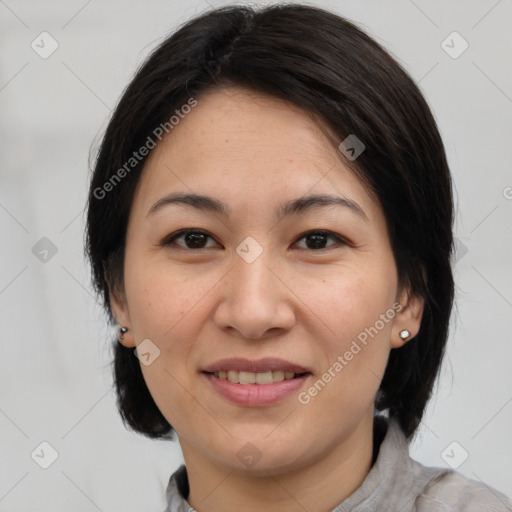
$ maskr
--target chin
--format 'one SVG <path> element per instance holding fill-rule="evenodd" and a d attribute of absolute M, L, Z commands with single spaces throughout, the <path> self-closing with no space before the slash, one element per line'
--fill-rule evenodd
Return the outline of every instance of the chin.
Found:
<path fill-rule="evenodd" d="M 274 454 L 270 456 L 262 454 L 261 458 L 252 465 L 239 461 L 237 454 L 235 454 L 236 463 L 233 463 L 233 459 L 230 460 L 228 465 L 230 469 L 238 474 L 249 476 L 262 476 L 260 477 L 276 476 L 289 473 L 298 470 L 302 467 L 302 464 L 298 462 L 296 457 L 294 458 L 287 456 L 281 456 Z"/>
<path fill-rule="evenodd" d="M 249 476 L 266 476 L 283 474 L 298 470 L 306 461 L 307 456 L 304 451 L 306 449 L 300 441 L 291 437 L 271 440 L 263 434 L 252 436 L 247 435 L 238 437 L 229 444 L 222 453 L 212 453 L 212 458 L 216 459 L 232 471 Z"/>

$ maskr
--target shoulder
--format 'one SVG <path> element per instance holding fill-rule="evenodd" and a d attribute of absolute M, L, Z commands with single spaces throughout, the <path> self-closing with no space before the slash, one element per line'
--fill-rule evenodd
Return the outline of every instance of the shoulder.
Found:
<path fill-rule="evenodd" d="M 479 481 L 471 479 L 456 471 L 438 468 L 428 468 L 413 460 L 413 464 L 419 469 L 434 471 L 439 469 L 417 495 L 414 511 L 419 512 L 512 512 L 512 500 L 501 492 Z"/>
<path fill-rule="evenodd" d="M 512 512 L 512 500 L 504 494 L 481 481 L 472 479 L 452 469 L 440 467 L 432 467 L 426 466 L 417 461 L 410 456 L 408 443 L 403 432 L 395 418 L 389 420 L 387 433 L 381 448 L 382 454 L 381 466 L 384 485 L 387 486 L 385 495 L 386 501 L 398 505 L 396 509 L 405 512 Z"/>

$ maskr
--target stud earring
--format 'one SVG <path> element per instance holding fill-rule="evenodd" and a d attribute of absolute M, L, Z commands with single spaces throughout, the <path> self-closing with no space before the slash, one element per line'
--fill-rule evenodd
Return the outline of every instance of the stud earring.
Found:
<path fill-rule="evenodd" d="M 124 335 L 128 330 L 128 328 L 126 327 L 120 327 L 119 332 L 119 338 L 121 341 L 124 340 Z"/>
<path fill-rule="evenodd" d="M 410 337 L 410 333 L 407 329 L 403 329 L 405 330 L 400 331 L 399 335 L 402 340 L 405 340 Z"/>

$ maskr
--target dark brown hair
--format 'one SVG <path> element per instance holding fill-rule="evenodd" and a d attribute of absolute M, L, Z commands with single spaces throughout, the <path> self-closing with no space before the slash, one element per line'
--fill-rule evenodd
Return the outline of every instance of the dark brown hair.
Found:
<path fill-rule="evenodd" d="M 375 41 L 353 23 L 329 11 L 299 4 L 279 4 L 268 7 L 229 6 L 207 12 L 189 21 L 159 45 L 141 66 L 121 97 L 108 126 L 98 153 L 89 192 L 86 243 L 86 251 L 91 263 L 95 289 L 101 294 L 110 321 L 114 323 L 109 301 L 109 282 L 113 289 L 123 290 L 123 264 L 126 229 L 133 196 L 145 159 L 141 158 L 119 181 L 111 180 L 156 129 L 192 97 L 200 101 L 201 94 L 215 87 L 238 85 L 291 102 L 321 121 L 336 137 L 336 146 L 352 133 L 365 144 L 365 151 L 349 165 L 381 204 L 387 221 L 400 284 L 409 286 L 426 301 L 419 333 L 401 348 L 392 350 L 376 400 L 376 409 L 397 418 L 408 439 L 412 437 L 420 422 L 440 368 L 447 338 L 454 293 L 454 285 L 451 266 L 453 209 L 451 177 L 442 141 L 430 109 L 418 88 L 397 61 Z M 151 437 L 172 437 L 172 428 L 155 404 L 144 381 L 138 360 L 130 349 L 115 342 L 114 368 L 119 410 L 124 421 L 133 429 Z M 108 194 L 99 193 L 110 179 Z"/>

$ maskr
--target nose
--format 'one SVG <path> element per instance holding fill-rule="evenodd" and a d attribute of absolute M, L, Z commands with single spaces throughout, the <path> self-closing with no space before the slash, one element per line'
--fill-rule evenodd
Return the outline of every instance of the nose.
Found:
<path fill-rule="evenodd" d="M 264 251 L 256 260 L 249 263 L 236 254 L 233 266 L 224 279 L 224 286 L 222 290 L 222 296 L 214 315 L 214 320 L 219 329 L 237 331 L 240 337 L 253 340 L 262 339 L 285 332 L 293 326 L 296 320 L 293 304 L 293 294 L 286 282 L 276 269 L 276 264 L 271 269 L 269 260 Z"/>

